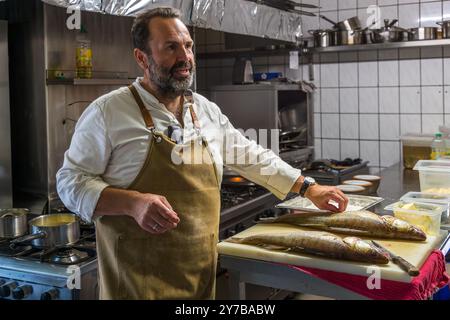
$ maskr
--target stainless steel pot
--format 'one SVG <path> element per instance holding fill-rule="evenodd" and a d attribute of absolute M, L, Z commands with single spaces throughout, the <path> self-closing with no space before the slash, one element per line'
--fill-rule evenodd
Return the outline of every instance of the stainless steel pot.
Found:
<path fill-rule="evenodd" d="M 323 15 L 320 15 L 320 19 L 321 18 L 327 21 L 333 25 L 333 27 L 339 30 L 344 31 L 351 31 L 360 30 L 361 28 L 361 23 L 358 17 L 357 16 L 338 22 L 337 23 Z"/>
<path fill-rule="evenodd" d="M 314 40 L 314 47 L 319 47 L 323 48 L 328 47 L 334 45 L 333 40 L 332 33 L 331 35 L 332 30 L 309 30 L 308 32 L 313 36 Z"/>
<path fill-rule="evenodd" d="M 331 32 L 332 34 L 333 42 L 336 46 L 345 45 L 352 45 L 363 44 L 367 43 L 366 38 L 366 30 L 346 31 L 345 31 L 340 30 Z"/>
<path fill-rule="evenodd" d="M 450 38 L 450 20 L 445 20 L 447 21 L 438 22 L 436 23 L 442 27 L 442 37 L 445 39 Z"/>
<path fill-rule="evenodd" d="M 302 129 L 307 121 L 307 117 L 306 110 L 299 104 L 292 104 L 282 108 L 279 112 L 279 127 L 282 133 L 285 132 L 291 132 L 296 131 Z"/>
<path fill-rule="evenodd" d="M 29 221 L 30 229 L 30 235 L 25 236 L 12 240 L 10 244 L 14 245 L 25 242 L 31 241 L 32 245 L 39 248 L 46 248 L 63 246 L 72 244 L 78 241 L 80 236 L 79 220 L 78 217 L 72 214 L 51 214 L 47 215 L 42 215 Z"/>
<path fill-rule="evenodd" d="M 372 30 L 371 38 L 371 42 L 374 43 L 395 42 L 408 41 L 409 37 L 409 30 L 394 26 L 394 24 L 398 22 L 397 18 L 391 21 L 388 19 L 384 19 L 384 27 L 379 29 Z"/>
<path fill-rule="evenodd" d="M 0 238 L 14 238 L 22 236 L 27 233 L 27 216 L 30 210 L 23 208 L 13 208 L 11 209 L 0 209 Z"/>
<path fill-rule="evenodd" d="M 437 39 L 438 28 L 436 27 L 422 27 L 418 28 L 413 28 L 409 29 L 410 33 L 409 36 L 409 40 L 411 41 L 424 40 L 433 40 Z"/>

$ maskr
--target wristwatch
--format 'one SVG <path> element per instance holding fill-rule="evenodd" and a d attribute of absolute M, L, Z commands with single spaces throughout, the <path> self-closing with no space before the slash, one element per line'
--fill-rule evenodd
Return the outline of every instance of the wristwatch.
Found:
<path fill-rule="evenodd" d="M 316 182 L 314 178 L 310 177 L 305 177 L 302 185 L 300 189 L 299 193 L 301 197 L 304 197 L 306 192 L 309 187 L 316 184 Z"/>

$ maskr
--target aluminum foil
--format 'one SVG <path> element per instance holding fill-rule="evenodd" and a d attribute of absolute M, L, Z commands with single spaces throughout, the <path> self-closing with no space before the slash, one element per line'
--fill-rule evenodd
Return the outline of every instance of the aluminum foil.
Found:
<path fill-rule="evenodd" d="M 194 26 L 228 32 L 249 35 L 294 42 L 302 35 L 301 20 L 301 16 L 297 14 L 287 12 L 252 2 L 243 0 L 194 0 L 191 21 Z"/>
<path fill-rule="evenodd" d="M 81 10 L 121 16 L 135 16 L 141 11 L 162 6 L 170 6 L 179 9 L 182 13 L 182 19 L 184 23 L 189 25 L 191 24 L 190 19 L 193 0 L 41 0 L 48 4 L 63 7 L 76 6 Z"/>
<path fill-rule="evenodd" d="M 45 3 L 62 7 L 77 6 L 82 10 L 122 16 L 135 16 L 141 11 L 152 8 L 162 6 L 170 6 L 179 9 L 182 13 L 182 19 L 185 24 L 205 28 L 210 28 L 218 31 L 263 37 L 273 39 L 295 42 L 302 34 L 301 23 L 301 16 L 297 14 L 287 12 L 245 0 L 41 0 Z"/>

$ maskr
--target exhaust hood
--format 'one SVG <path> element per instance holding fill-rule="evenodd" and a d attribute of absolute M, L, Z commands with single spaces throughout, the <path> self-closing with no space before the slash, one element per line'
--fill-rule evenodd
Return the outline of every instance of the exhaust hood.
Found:
<path fill-rule="evenodd" d="M 161 6 L 170 6 L 179 9 L 182 13 L 182 19 L 186 25 L 226 32 L 294 42 L 302 35 L 301 18 L 299 14 L 286 11 L 244 0 L 41 0 L 48 4 L 64 7 L 74 6 L 79 8 L 83 11 L 88 11 L 121 16 L 134 16 L 144 10 Z"/>

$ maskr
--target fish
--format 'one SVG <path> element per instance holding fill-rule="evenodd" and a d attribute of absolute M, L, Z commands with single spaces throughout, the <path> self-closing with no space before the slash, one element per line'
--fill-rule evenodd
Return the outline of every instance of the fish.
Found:
<path fill-rule="evenodd" d="M 345 260 L 376 264 L 385 264 L 389 263 L 388 257 L 379 249 L 375 246 L 357 237 L 348 237 L 342 238 L 329 232 L 319 231 L 306 231 L 300 230 L 291 232 L 271 232 L 263 233 L 246 237 L 234 237 L 224 240 L 227 242 L 242 244 L 259 246 L 269 250 L 280 250 L 297 253 L 305 253 L 334 259 Z"/>
<path fill-rule="evenodd" d="M 310 228 L 351 235 L 364 236 L 368 236 L 380 238 L 399 239 L 421 241 L 425 241 L 427 237 L 424 231 L 417 227 L 405 221 L 389 215 L 385 215 L 381 216 L 366 210 L 348 211 L 341 213 L 336 213 L 324 215 L 306 216 L 301 213 L 293 213 L 284 215 L 274 218 L 270 218 L 262 220 L 258 223 L 284 223 L 302 226 Z"/>

